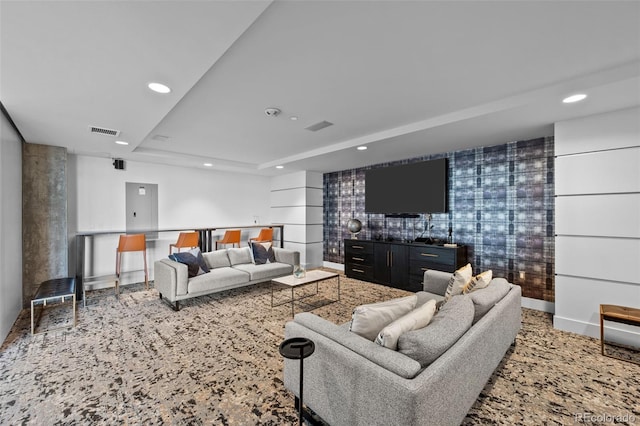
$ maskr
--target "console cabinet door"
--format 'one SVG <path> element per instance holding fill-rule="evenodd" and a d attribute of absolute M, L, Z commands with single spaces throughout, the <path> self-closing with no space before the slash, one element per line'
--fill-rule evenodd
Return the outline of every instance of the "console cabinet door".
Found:
<path fill-rule="evenodd" d="M 374 247 L 374 258 L 373 273 L 375 281 L 381 284 L 387 284 L 390 279 L 390 259 L 389 244 L 383 243 L 376 243 Z"/>
<path fill-rule="evenodd" d="M 412 290 L 409 285 L 409 265 L 408 246 L 391 244 L 390 247 L 390 271 L 389 284 L 394 287 L 406 290 L 416 291 L 418 290 Z"/>
<path fill-rule="evenodd" d="M 398 288 L 409 290 L 409 274 L 408 247 L 405 245 L 382 243 L 376 243 L 374 250 L 374 278 L 376 282 Z"/>

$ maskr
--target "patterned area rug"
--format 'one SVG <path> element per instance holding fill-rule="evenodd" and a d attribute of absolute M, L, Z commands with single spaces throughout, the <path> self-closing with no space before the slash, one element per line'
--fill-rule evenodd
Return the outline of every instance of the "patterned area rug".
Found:
<path fill-rule="evenodd" d="M 270 285 L 265 283 L 183 302 L 181 311 L 175 312 L 159 298 L 156 290 L 137 285 L 125 287 L 118 301 L 109 290 L 89 293 L 87 308 L 78 307 L 78 323 L 76 328 L 30 336 L 30 310 L 23 311 L 0 350 L 0 424 L 74 424 L 271 425 L 296 424 L 297 418 L 292 396 L 282 385 L 282 360 L 277 349 L 284 336 L 284 325 L 291 317 L 291 307 L 287 304 L 272 309 Z M 509 351 L 465 419 L 464 424 L 572 424 L 597 423 L 640 424 L 640 366 L 600 356 L 598 340 L 553 330 L 551 315 L 523 309 L 523 327 L 515 347 Z M 336 323 L 347 322 L 354 306 L 406 295 L 404 291 L 346 278 L 341 276 L 341 301 L 315 309 L 315 313 Z M 46 308 L 40 323 L 40 330 L 63 323 L 71 318 L 68 305 Z M 311 302 L 336 298 L 336 285 L 332 282 L 320 284 L 320 295 L 304 300 Z M 296 305 L 296 312 L 307 309 L 308 305 Z M 275 297 L 285 297 L 287 293 L 277 293 Z"/>

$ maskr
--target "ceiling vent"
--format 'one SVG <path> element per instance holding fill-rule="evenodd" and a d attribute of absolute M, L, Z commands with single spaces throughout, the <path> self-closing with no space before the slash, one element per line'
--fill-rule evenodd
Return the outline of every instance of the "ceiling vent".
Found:
<path fill-rule="evenodd" d="M 89 126 L 90 132 L 95 134 L 99 134 L 107 136 L 119 136 L 120 132 L 119 130 L 118 130 L 103 128 L 95 126 Z"/>
<path fill-rule="evenodd" d="M 316 131 L 323 129 L 332 125 L 333 125 L 333 123 L 326 121 L 322 121 L 315 124 L 309 126 L 304 129 L 315 132 Z"/>

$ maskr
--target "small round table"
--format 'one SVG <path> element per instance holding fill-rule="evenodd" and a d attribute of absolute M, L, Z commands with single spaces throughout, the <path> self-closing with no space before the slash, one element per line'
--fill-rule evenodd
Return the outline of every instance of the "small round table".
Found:
<path fill-rule="evenodd" d="M 309 339 L 301 337 L 295 337 L 286 340 L 281 343 L 279 347 L 279 352 L 284 358 L 291 359 L 300 359 L 299 400 L 299 424 L 302 425 L 303 413 L 303 359 L 309 357 L 315 350 L 315 343 Z"/>

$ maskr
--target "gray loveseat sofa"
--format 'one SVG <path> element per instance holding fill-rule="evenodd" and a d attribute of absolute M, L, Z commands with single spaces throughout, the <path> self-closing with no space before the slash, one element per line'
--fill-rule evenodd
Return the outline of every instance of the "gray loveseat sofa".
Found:
<path fill-rule="evenodd" d="M 417 333 L 444 322 L 436 320 L 449 304 L 470 309 L 473 323 L 454 343 L 433 361 L 426 365 L 403 353 L 385 348 L 350 331 L 347 324 L 337 325 L 310 313 L 299 313 L 285 327 L 285 337 L 307 337 L 315 343 L 315 352 L 304 360 L 304 404 L 332 426 L 349 425 L 459 425 L 512 344 L 521 326 L 521 288 L 496 277 L 503 282 L 493 288 L 501 287 L 504 295 L 497 302 L 491 301 L 491 292 L 481 293 L 492 288 L 493 282 L 486 288 L 465 295 L 455 296 L 442 307 L 425 329 L 408 332 Z M 426 271 L 424 282 L 425 292 L 418 292 L 417 306 L 432 298 L 442 299 L 451 274 L 438 271 Z M 297 398 L 299 390 L 299 360 L 284 360 L 284 384 Z"/>
<path fill-rule="evenodd" d="M 179 310 L 179 301 L 204 295 L 271 280 L 273 278 L 285 276 L 292 273 L 294 265 L 299 264 L 300 260 L 299 252 L 281 248 L 273 247 L 276 262 L 263 264 L 254 264 L 249 246 L 241 248 L 231 248 L 202 253 L 203 258 L 210 269 L 208 273 L 189 278 L 187 265 L 168 259 L 157 260 L 154 264 L 155 288 L 159 291 L 161 299 L 165 299 L 173 306 L 175 311 Z"/>

